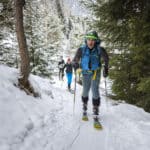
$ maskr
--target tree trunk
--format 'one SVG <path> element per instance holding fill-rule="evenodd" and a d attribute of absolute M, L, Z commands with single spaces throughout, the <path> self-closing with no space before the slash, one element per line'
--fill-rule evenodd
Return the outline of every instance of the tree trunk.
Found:
<path fill-rule="evenodd" d="M 27 48 L 26 39 L 24 32 L 23 21 L 23 12 L 24 0 L 15 0 L 16 4 L 15 2 L 16 8 L 16 29 L 18 42 L 19 46 L 19 50 L 21 59 L 21 79 L 22 79 L 25 84 L 28 80 L 30 69 L 30 63 L 29 56 Z"/>
<path fill-rule="evenodd" d="M 18 78 L 19 82 L 19 85 L 21 89 L 24 89 L 27 94 L 33 94 L 35 97 L 36 95 L 33 89 L 28 80 L 29 75 L 30 71 L 30 62 L 29 55 L 27 47 L 26 39 L 24 31 L 23 20 L 23 8 L 25 4 L 25 0 L 15 0 L 16 16 L 16 30 L 18 43 L 19 47 L 19 51 L 21 59 L 21 69 L 20 71 L 21 75 L 19 79 Z"/>

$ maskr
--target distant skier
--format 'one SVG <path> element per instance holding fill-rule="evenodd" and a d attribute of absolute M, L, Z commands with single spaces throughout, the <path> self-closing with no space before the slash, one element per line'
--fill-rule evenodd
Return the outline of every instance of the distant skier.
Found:
<path fill-rule="evenodd" d="M 87 106 L 89 98 L 89 93 L 90 87 L 92 90 L 92 98 L 94 118 L 94 127 L 97 128 L 101 128 L 101 123 L 100 125 L 98 114 L 99 116 L 100 97 L 99 89 L 100 77 L 101 67 L 102 69 L 101 62 L 101 56 L 103 59 L 105 64 L 104 67 L 104 77 L 107 77 L 108 75 L 108 55 L 106 51 L 103 47 L 100 47 L 100 40 L 96 31 L 92 31 L 92 32 L 87 33 L 85 37 L 85 45 L 81 46 L 77 51 L 75 56 L 73 60 L 73 64 L 76 69 L 78 68 L 79 62 L 81 63 L 80 66 L 82 70 L 82 80 L 83 90 L 82 94 L 83 110 L 83 115 L 82 120 L 86 121 L 88 120 L 87 111 Z"/>
<path fill-rule="evenodd" d="M 66 73 L 68 85 L 68 90 L 71 91 L 72 75 L 73 69 L 72 65 L 71 60 L 72 59 L 68 58 L 67 62 L 64 67 L 64 70 L 66 67 Z"/>
<path fill-rule="evenodd" d="M 65 62 L 63 58 L 63 56 L 61 56 L 60 59 L 59 63 L 58 61 L 59 74 L 59 80 L 63 80 L 64 74 L 64 70 Z"/>

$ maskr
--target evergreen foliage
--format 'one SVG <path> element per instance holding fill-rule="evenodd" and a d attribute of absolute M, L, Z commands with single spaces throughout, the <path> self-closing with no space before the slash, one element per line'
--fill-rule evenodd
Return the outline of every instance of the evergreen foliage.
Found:
<path fill-rule="evenodd" d="M 97 0 L 93 1 L 90 1 L 89 7 L 93 10 L 96 17 L 94 21 L 95 28 L 97 28 L 101 34 L 101 38 L 105 41 L 106 45 L 108 48 L 111 55 L 110 62 L 111 71 L 110 72 L 110 78 L 113 79 L 113 83 L 112 88 L 116 99 L 123 99 L 130 103 L 135 104 L 139 106 L 142 106 L 145 110 L 150 112 L 150 52 L 150 0 L 111 0 L 107 1 L 101 0 Z"/>

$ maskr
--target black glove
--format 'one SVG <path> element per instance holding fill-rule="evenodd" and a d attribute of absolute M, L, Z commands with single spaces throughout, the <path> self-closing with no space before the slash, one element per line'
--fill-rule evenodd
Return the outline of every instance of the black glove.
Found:
<path fill-rule="evenodd" d="M 74 63 L 73 66 L 73 67 L 75 71 L 79 68 L 79 64 L 78 63 Z"/>
<path fill-rule="evenodd" d="M 104 66 L 103 71 L 103 77 L 105 77 L 105 79 L 108 75 L 108 67 Z"/>

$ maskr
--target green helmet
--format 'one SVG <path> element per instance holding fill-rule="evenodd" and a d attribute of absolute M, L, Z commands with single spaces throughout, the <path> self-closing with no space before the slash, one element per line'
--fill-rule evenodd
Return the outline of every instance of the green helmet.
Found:
<path fill-rule="evenodd" d="M 87 39 L 98 40 L 99 39 L 98 35 L 96 31 L 92 31 L 92 32 L 87 33 L 85 37 L 86 41 Z"/>

